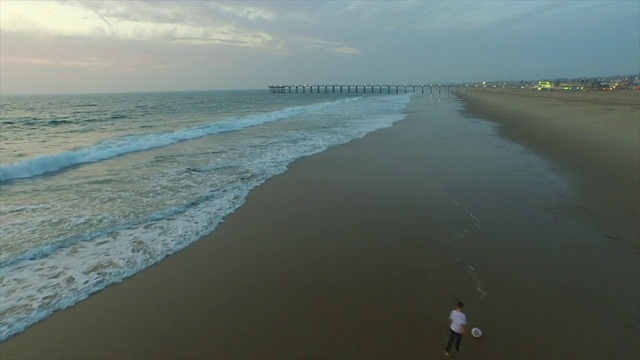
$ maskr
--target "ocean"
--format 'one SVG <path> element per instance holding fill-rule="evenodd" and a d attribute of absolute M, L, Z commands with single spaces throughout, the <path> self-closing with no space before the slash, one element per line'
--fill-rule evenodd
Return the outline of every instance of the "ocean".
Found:
<path fill-rule="evenodd" d="M 0 342 L 56 311 L 70 306 L 113 283 L 119 282 L 193 243 L 213 230 L 242 204 L 250 191 L 272 177 L 285 171 L 291 162 L 391 125 L 405 117 L 402 113 L 412 94 L 271 94 L 264 90 L 220 91 L 78 95 L 4 96 L 0 99 L 0 300 Z"/>

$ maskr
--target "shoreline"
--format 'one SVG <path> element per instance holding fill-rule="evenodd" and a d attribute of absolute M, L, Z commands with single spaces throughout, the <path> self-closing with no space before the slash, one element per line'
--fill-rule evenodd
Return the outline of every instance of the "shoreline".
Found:
<path fill-rule="evenodd" d="M 608 356 L 623 358 L 640 351 L 633 336 L 638 327 L 638 290 L 629 287 L 638 274 L 637 257 L 615 242 L 603 242 L 600 223 L 564 210 L 565 203 L 582 204 L 586 197 L 576 193 L 536 155 L 495 135 L 495 126 L 461 115 L 457 101 L 416 95 L 405 110 L 406 119 L 361 138 L 292 163 L 287 171 L 250 192 L 244 204 L 213 232 L 187 248 L 65 310 L 60 311 L 0 344 L 0 354 L 7 358 L 380 358 L 442 358 L 448 315 L 457 298 L 464 299 L 471 327 L 479 325 L 486 335 L 481 342 L 466 336 L 462 345 L 467 358 L 516 358 L 524 352 L 536 358 L 600 358 Z M 514 318 L 527 326 L 513 327 Z M 619 328 L 631 328 L 620 334 Z"/>

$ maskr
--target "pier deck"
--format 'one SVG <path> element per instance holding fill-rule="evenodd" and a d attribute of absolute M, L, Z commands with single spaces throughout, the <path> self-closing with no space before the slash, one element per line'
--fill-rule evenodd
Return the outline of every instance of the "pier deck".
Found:
<path fill-rule="evenodd" d="M 435 86 L 439 94 L 444 90 L 450 92 L 453 87 L 457 93 L 459 85 L 426 85 L 422 84 L 418 85 L 410 84 L 368 84 L 366 85 L 268 85 L 269 93 L 358 93 L 360 92 L 365 93 L 425 93 L 425 88 L 427 88 L 429 94 L 432 94 Z"/>

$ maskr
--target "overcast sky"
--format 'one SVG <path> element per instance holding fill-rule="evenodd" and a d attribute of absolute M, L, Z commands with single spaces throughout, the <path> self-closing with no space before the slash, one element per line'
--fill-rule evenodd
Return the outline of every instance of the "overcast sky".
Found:
<path fill-rule="evenodd" d="M 145 1 L 26 1 L 0 0 L 0 91 L 7 94 L 30 93 L 69 93 L 264 88 L 270 84 L 335 84 L 408 83 L 417 84 L 598 76 L 640 73 L 640 1 L 573 1 L 569 2 L 509 1 L 488 2 L 382 1 L 255 1 L 251 2 Z"/>

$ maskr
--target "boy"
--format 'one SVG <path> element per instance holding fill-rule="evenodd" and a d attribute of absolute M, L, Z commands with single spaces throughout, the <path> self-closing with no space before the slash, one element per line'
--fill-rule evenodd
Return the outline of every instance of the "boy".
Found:
<path fill-rule="evenodd" d="M 454 341 L 456 342 L 456 351 L 459 351 L 461 339 L 463 334 L 465 333 L 467 322 L 465 313 L 462 312 L 464 305 L 461 301 L 458 301 L 456 308 L 450 314 L 450 332 L 445 352 L 445 356 L 449 356 L 451 347 Z"/>

